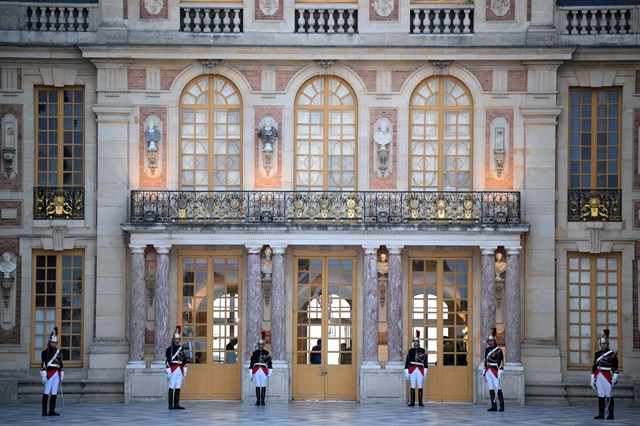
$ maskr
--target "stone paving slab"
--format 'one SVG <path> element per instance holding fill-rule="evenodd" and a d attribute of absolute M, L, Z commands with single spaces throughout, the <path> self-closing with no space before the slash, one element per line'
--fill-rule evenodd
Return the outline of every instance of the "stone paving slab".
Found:
<path fill-rule="evenodd" d="M 187 410 L 168 410 L 165 404 L 66 404 L 63 408 L 59 398 L 57 410 L 62 414 L 58 417 L 41 417 L 40 404 L 16 404 L 0 405 L 0 425 L 137 425 L 233 425 L 258 424 L 292 426 L 311 425 L 417 425 L 421 424 L 454 425 L 508 425 L 512 426 L 585 425 L 640 425 L 640 408 L 616 407 L 616 420 L 593 420 L 597 407 L 573 407 L 507 406 L 504 413 L 488 413 L 485 406 L 462 403 L 427 403 L 425 407 L 407 407 L 402 405 L 380 404 L 362 404 L 350 402 L 293 402 L 289 404 L 269 404 L 264 407 L 256 407 L 251 402 L 223 401 L 183 401 Z"/>

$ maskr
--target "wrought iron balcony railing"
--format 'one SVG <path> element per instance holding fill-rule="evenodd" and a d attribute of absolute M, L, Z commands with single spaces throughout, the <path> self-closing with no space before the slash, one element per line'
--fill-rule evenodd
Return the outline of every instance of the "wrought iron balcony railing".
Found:
<path fill-rule="evenodd" d="M 520 224 L 520 192 L 308 192 L 286 191 L 240 191 L 234 192 L 152 191 L 135 190 L 131 192 L 130 219 L 131 224 L 177 223 L 230 224 L 330 224 L 403 225 L 447 225 Z"/>
<path fill-rule="evenodd" d="M 622 222 L 622 195 L 621 190 L 617 189 L 609 190 L 597 190 L 568 190 L 568 222 L 584 222 L 588 221 L 609 222 Z"/>
<path fill-rule="evenodd" d="M 34 187 L 34 199 L 33 218 L 36 220 L 59 219 L 68 220 L 83 220 L 85 207 L 84 194 L 84 188 L 80 187 L 63 188 L 59 187 Z"/>

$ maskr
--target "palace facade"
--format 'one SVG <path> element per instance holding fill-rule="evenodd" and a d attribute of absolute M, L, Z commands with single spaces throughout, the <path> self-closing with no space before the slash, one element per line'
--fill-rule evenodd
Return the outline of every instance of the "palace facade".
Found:
<path fill-rule="evenodd" d="M 507 358 L 503 386 L 508 403 L 580 404 L 594 398 L 588 383 L 597 339 L 606 328 L 622 362 L 617 403 L 640 405 L 640 329 L 638 259 L 640 252 L 640 2 L 623 0 L 264 0 L 192 1 L 188 0 L 38 1 L 0 1 L 0 251 L 3 255 L 0 343 L 0 402 L 30 402 L 40 397 L 39 355 L 55 325 L 65 360 L 65 398 L 82 402 L 151 401 L 165 399 L 164 351 L 177 324 L 182 326 L 183 342 L 191 362 L 186 385 L 189 399 L 250 400 L 249 358 L 263 332 L 275 364 L 269 390 L 271 401 L 324 400 L 404 403 L 408 391 L 402 370 L 411 339 L 418 335 L 429 356 L 426 400 L 485 403 L 488 396 L 482 380 L 484 347 L 493 327 Z"/>

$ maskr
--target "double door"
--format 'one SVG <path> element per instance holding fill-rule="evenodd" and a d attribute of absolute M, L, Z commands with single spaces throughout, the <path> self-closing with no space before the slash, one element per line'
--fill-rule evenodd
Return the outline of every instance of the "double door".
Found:
<path fill-rule="evenodd" d="M 241 344 L 240 340 L 241 298 L 241 253 L 212 254 L 208 252 L 181 252 L 179 259 L 179 307 L 179 312 L 182 324 L 182 343 L 189 361 L 189 372 L 185 383 L 189 399 L 232 399 L 239 400 L 241 396 Z"/>
<path fill-rule="evenodd" d="M 356 396 L 355 335 L 356 325 L 355 294 L 356 260 L 355 256 L 295 256 L 294 261 L 294 279 L 295 299 L 294 325 L 293 400 L 355 400 Z"/>

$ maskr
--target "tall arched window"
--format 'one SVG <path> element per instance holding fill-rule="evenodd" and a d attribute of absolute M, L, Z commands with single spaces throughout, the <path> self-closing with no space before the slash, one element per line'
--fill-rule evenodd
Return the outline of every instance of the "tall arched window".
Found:
<path fill-rule="evenodd" d="M 185 89 L 181 98 L 180 169 L 180 185 L 182 190 L 240 190 L 242 186 L 241 138 L 242 120 L 242 100 L 236 87 L 226 78 L 216 75 L 209 75 L 196 78 Z"/>
<path fill-rule="evenodd" d="M 472 113 L 473 109 L 471 96 L 467 88 L 460 81 L 448 76 L 437 76 L 426 79 L 415 89 L 410 102 L 410 168 L 409 185 L 411 191 L 463 191 L 472 189 L 471 175 L 472 157 Z"/>
<path fill-rule="evenodd" d="M 296 99 L 295 186 L 297 190 L 332 190 L 351 191 L 357 189 L 356 139 L 357 101 L 351 87 L 345 81 L 333 76 L 320 76 L 308 81 L 299 92 Z"/>

